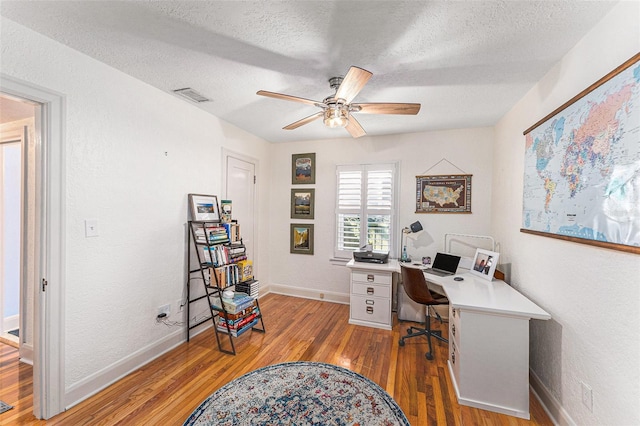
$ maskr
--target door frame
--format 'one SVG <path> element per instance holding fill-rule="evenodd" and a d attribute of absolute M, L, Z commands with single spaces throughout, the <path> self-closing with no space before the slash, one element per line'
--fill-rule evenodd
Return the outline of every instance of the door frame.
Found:
<path fill-rule="evenodd" d="M 259 235 L 259 225 L 258 216 L 256 212 L 259 208 L 259 200 L 258 181 L 257 177 L 259 174 L 259 159 L 252 157 L 222 147 L 222 156 L 221 179 L 224 197 L 228 198 L 227 189 L 227 169 L 228 159 L 231 157 L 238 159 L 245 162 L 253 164 L 254 168 L 254 196 L 253 194 L 254 209 L 252 217 L 252 221 L 254 233 L 253 243 L 254 245 L 254 253 L 253 266 L 254 274 L 259 268 L 259 248 L 257 235 Z"/>
<path fill-rule="evenodd" d="M 36 237 L 38 241 L 36 251 L 39 255 L 36 270 L 37 283 L 33 283 L 37 293 L 34 298 L 33 415 L 39 419 L 49 419 L 64 410 L 65 386 L 64 355 L 65 349 L 64 324 L 65 207 L 63 202 L 65 193 L 64 138 L 65 97 L 61 94 L 0 73 L 0 91 L 6 94 L 41 104 L 40 114 L 36 116 L 36 184 L 38 195 L 36 199 Z M 48 283 L 43 291 L 44 279 Z"/>

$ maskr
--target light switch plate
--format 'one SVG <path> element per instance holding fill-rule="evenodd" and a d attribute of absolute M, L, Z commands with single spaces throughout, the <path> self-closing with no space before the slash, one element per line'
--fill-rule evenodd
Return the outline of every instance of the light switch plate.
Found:
<path fill-rule="evenodd" d="M 98 220 L 96 219 L 86 219 L 85 222 L 85 237 L 96 237 L 99 235 L 98 230 Z"/>

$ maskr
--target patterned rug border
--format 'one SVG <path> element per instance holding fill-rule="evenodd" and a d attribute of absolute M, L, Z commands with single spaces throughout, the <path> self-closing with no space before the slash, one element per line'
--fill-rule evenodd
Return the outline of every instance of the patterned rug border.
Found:
<path fill-rule="evenodd" d="M 221 394 L 226 392 L 235 386 L 235 382 L 261 373 L 270 370 L 289 365 L 305 366 L 309 366 L 332 369 L 364 381 L 374 389 L 375 389 L 389 409 L 395 414 L 398 420 L 402 421 L 404 426 L 411 426 L 404 413 L 394 399 L 390 396 L 386 390 L 370 379 L 363 375 L 343 367 L 332 364 L 319 362 L 303 361 L 293 361 L 269 365 L 247 373 L 232 380 L 217 390 L 203 401 L 191 414 L 182 425 L 189 425 L 196 421 L 206 409 L 209 403 L 217 398 Z"/>
<path fill-rule="evenodd" d="M 14 408 L 14 407 L 2 401 L 0 401 L 0 414 L 10 410 Z"/>

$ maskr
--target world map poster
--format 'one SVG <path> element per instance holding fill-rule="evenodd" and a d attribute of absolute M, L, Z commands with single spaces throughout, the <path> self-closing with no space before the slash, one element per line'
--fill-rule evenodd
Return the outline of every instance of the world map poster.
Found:
<path fill-rule="evenodd" d="M 640 54 L 638 54 L 539 123 L 525 132 L 525 146 L 522 231 L 546 234 L 632 252 L 640 252 Z"/>

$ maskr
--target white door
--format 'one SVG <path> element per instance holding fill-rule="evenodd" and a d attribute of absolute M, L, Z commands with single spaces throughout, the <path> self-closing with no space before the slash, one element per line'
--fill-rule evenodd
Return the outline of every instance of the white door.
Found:
<path fill-rule="evenodd" d="M 254 274 L 257 267 L 254 248 L 255 236 L 255 222 L 256 218 L 255 209 L 255 173 L 256 165 L 253 160 L 239 156 L 233 153 L 228 152 L 223 156 L 226 163 L 225 190 L 225 199 L 232 200 L 232 219 L 238 221 L 242 238 L 246 248 L 248 259 L 252 260 L 254 264 Z"/>

